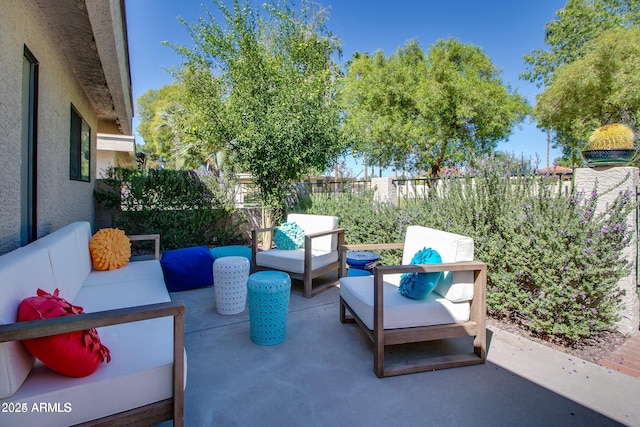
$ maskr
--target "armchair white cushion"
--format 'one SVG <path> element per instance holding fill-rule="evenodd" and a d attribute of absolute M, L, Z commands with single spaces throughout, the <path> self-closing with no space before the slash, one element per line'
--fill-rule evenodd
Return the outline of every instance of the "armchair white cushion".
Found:
<path fill-rule="evenodd" d="M 340 320 L 344 323 L 348 321 L 356 321 L 364 328 L 374 343 L 374 370 L 379 377 L 485 362 L 486 278 L 486 264 L 474 261 L 474 241 L 469 237 L 420 226 L 411 226 L 407 228 L 404 245 L 345 245 L 340 252 L 343 265 L 347 250 L 365 250 L 386 249 L 403 247 L 402 266 L 375 267 L 373 276 L 341 277 L 340 282 Z M 417 366 L 387 369 L 384 365 L 384 349 L 385 345 L 468 336 L 475 336 L 473 353 L 458 355 L 436 361 L 425 361 Z M 398 291 L 401 273 L 443 271 L 443 275 L 433 292 L 422 300 L 415 300 L 402 296 Z M 409 265 L 415 253 L 426 247 L 436 250 L 441 256 L 443 264 Z M 352 318 L 347 318 L 346 311 L 352 314 Z"/>
<path fill-rule="evenodd" d="M 406 233 L 402 256 L 402 265 L 409 265 L 414 254 L 425 247 L 434 249 L 440 254 L 443 263 L 470 261 L 474 261 L 474 241 L 469 237 L 443 231 L 420 226 L 408 226 Z M 453 302 L 470 301 L 473 297 L 473 272 L 468 271 L 460 272 L 445 272 L 433 291 Z M 384 281 L 399 287 L 401 274 L 385 275 Z"/>
<path fill-rule="evenodd" d="M 332 271 L 339 271 L 340 267 L 338 248 L 343 242 L 344 230 L 338 228 L 339 218 L 334 216 L 299 214 L 289 214 L 286 221 L 298 224 L 305 231 L 305 243 L 304 247 L 292 250 L 285 250 L 276 248 L 261 251 L 257 251 L 257 233 L 275 229 L 275 227 L 268 229 L 258 229 L 252 231 L 252 243 L 254 270 L 269 269 L 288 272 L 293 279 L 303 280 L 304 284 L 304 295 L 308 298 L 338 283 L 337 281 L 313 288 L 312 283 L 314 278 Z"/>

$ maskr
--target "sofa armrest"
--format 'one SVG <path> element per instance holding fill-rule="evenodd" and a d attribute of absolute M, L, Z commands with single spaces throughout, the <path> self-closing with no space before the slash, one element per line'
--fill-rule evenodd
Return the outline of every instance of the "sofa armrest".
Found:
<path fill-rule="evenodd" d="M 82 330 L 170 316 L 174 318 L 173 337 L 174 346 L 173 351 L 173 417 L 175 426 L 183 425 L 184 411 L 184 303 L 170 302 L 123 308 L 54 318 L 12 323 L 13 324 L 0 325 L 0 343 L 48 336 Z"/>
<path fill-rule="evenodd" d="M 146 234 L 144 235 L 132 235 L 126 236 L 132 241 L 137 241 L 154 240 L 154 259 L 159 260 L 160 258 L 160 234 Z"/>

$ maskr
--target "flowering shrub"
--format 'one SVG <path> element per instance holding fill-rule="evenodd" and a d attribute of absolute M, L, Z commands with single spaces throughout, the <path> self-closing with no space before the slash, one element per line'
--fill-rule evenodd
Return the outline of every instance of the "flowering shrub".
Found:
<path fill-rule="evenodd" d="M 626 275 L 631 267 L 621 254 L 631 241 L 631 231 L 627 226 L 627 218 L 635 207 L 631 193 L 621 193 L 611 205 L 601 211 L 597 211 L 599 193 L 562 195 L 554 178 L 535 174 L 528 169 L 519 169 L 508 162 L 490 158 L 480 160 L 467 167 L 465 177 L 445 177 L 433 186 L 426 197 L 402 200 L 399 207 L 374 203 L 372 195 L 316 198 L 310 210 L 319 213 L 339 215 L 341 226 L 347 229 L 345 239 L 350 243 L 403 241 L 406 225 L 422 225 L 470 236 L 475 240 L 475 256 L 488 264 L 487 302 L 489 314 L 496 317 L 508 318 L 541 335 L 554 335 L 572 343 L 611 328 L 618 316 L 619 300 L 618 280 Z M 399 258 L 388 257 L 385 262 L 398 262 Z"/>

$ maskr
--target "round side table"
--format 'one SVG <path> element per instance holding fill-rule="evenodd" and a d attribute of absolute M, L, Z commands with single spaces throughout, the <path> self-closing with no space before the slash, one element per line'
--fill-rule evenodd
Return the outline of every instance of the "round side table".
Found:
<path fill-rule="evenodd" d="M 247 258 L 240 256 L 230 256 L 216 259 L 213 264 L 213 270 L 215 303 L 217 312 L 224 315 L 228 315 L 240 313 L 245 310 L 247 293 L 247 282 L 249 275 L 250 266 Z"/>
<path fill-rule="evenodd" d="M 353 276 L 370 275 L 380 256 L 380 255 L 374 252 L 361 252 L 356 251 L 354 252 L 347 252 L 346 257 L 346 262 L 349 267 L 347 276 Z"/>
<path fill-rule="evenodd" d="M 255 344 L 264 345 L 273 345 L 281 343 L 285 339 L 288 308 L 290 296 L 291 284 L 289 275 L 283 272 L 275 271 L 262 271 L 250 275 L 247 285 L 251 338 Z"/>

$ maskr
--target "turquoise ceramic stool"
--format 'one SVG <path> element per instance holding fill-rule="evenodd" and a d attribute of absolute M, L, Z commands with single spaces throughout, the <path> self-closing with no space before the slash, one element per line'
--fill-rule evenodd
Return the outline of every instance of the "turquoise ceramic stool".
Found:
<path fill-rule="evenodd" d="M 250 275 L 247 285 L 251 338 L 255 344 L 264 345 L 273 345 L 281 343 L 285 339 L 288 308 L 290 296 L 291 284 L 289 275 L 283 272 L 273 271 L 262 271 Z"/>

